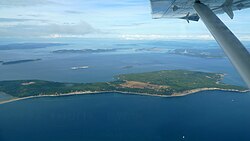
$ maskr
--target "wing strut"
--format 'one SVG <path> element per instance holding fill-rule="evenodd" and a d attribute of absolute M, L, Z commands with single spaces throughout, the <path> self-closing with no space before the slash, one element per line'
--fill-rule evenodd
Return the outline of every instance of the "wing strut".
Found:
<path fill-rule="evenodd" d="M 227 27 L 213 12 L 209 7 L 197 1 L 193 6 L 196 11 L 204 23 L 218 43 L 222 48 L 229 59 L 241 76 L 248 86 L 250 89 L 250 55 L 246 48 L 244 46 L 234 34 Z"/>

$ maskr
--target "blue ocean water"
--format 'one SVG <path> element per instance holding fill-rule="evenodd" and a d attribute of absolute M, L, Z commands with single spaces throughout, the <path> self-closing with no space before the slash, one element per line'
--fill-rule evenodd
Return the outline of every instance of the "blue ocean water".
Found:
<path fill-rule="evenodd" d="M 212 91 L 214 92 L 202 92 L 184 97 L 168 98 L 155 97 L 132 95 L 128 95 L 112 93 L 51 98 L 41 98 L 25 100 L 12 103 L 6 104 L 0 106 L 0 140 L 3 141 L 62 141 L 80 141 L 84 140 L 91 141 L 125 141 L 129 140 L 144 141 L 207 141 L 222 140 L 233 141 L 237 140 L 244 141 L 249 141 L 250 137 L 250 115 L 249 111 L 250 101 L 250 95 L 230 92 Z"/>
<path fill-rule="evenodd" d="M 246 141 L 250 141 L 250 115 L 248 111 L 250 104 L 250 97 L 249 93 L 243 93 L 215 91 L 207 91 L 183 97 L 167 98 L 110 93 L 91 95 L 31 99 L 0 105 L 0 141 L 80 141 L 84 140 L 89 141 L 121 141 L 125 140 L 150 141 L 180 141 L 184 140 L 191 141 L 210 141 L 219 140 L 236 141 L 234 140 Z M 71 43 L 67 46 L 54 47 L 28 50 L 5 50 L 0 52 L 0 61 L 39 58 L 43 59 L 40 61 L 11 65 L 0 65 L 0 80 L 34 79 L 38 79 L 62 82 L 97 82 L 110 81 L 114 80 L 113 76 L 120 74 L 175 69 L 183 69 L 210 72 L 227 73 L 223 81 L 227 83 L 239 85 L 244 85 L 238 74 L 226 58 L 215 58 L 211 59 L 178 55 L 168 54 L 164 52 L 134 52 L 87 54 L 55 54 L 51 52 L 60 49 L 113 48 L 148 48 L 152 47 L 172 49 L 181 48 L 213 48 L 219 48 L 215 42 L 207 41 L 119 41 L 107 40 L 98 42 L 94 40 L 64 40 L 63 43 Z M 85 66 L 89 66 L 89 69 L 79 70 L 71 70 L 70 68 L 76 66 Z M 133 66 L 128 68 L 125 66 Z"/>

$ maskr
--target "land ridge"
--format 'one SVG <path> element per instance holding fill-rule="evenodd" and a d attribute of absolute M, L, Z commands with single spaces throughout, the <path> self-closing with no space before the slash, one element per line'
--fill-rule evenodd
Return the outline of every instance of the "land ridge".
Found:
<path fill-rule="evenodd" d="M 10 95 L 14 97 L 11 101 L 19 100 L 24 99 L 36 97 L 49 96 L 63 96 L 68 95 L 87 94 L 111 92 L 146 95 L 151 96 L 171 97 L 176 96 L 184 96 L 189 94 L 196 93 L 202 91 L 219 90 L 228 91 L 243 92 L 247 92 L 249 89 L 239 86 L 231 85 L 220 82 L 223 79 L 224 75 L 220 73 L 212 73 L 195 71 L 181 70 L 162 70 L 164 71 L 159 71 L 140 73 L 124 74 L 116 76 L 116 80 L 109 82 L 85 83 L 64 83 L 47 81 L 39 80 L 20 80 L 4 81 L 0 81 L 0 91 Z"/>

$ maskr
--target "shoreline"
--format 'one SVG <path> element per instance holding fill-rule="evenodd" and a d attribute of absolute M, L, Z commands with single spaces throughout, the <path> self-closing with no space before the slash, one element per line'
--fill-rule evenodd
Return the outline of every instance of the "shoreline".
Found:
<path fill-rule="evenodd" d="M 170 95 L 153 94 L 145 93 L 128 92 L 118 91 L 82 91 L 69 93 L 61 94 L 42 95 L 30 96 L 26 97 L 18 98 L 15 97 L 7 100 L 1 101 L 0 100 L 0 105 L 4 104 L 18 101 L 22 100 L 38 98 L 47 97 L 60 97 L 67 96 L 84 95 L 100 94 L 105 93 L 116 93 L 130 95 L 138 95 L 145 96 L 162 97 L 168 98 L 177 97 L 181 97 L 193 94 L 200 92 L 207 91 L 221 91 L 234 92 L 243 93 L 250 92 L 250 90 L 246 90 L 242 91 L 234 89 L 229 89 L 211 88 L 197 88 L 199 89 L 194 89 L 185 91 L 181 93 L 174 93 Z"/>

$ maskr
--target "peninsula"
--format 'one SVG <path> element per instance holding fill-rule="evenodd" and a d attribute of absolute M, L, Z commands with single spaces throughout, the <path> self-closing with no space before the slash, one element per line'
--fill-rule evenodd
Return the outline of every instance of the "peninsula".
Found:
<path fill-rule="evenodd" d="M 63 83 L 47 81 L 39 80 L 20 80 L 4 81 L 0 81 L 0 91 L 10 95 L 14 98 L 19 98 L 23 99 L 31 97 L 52 96 L 72 95 L 79 94 L 87 94 L 109 92 L 115 92 L 137 94 L 168 97 L 173 96 L 181 96 L 201 91 L 210 90 L 220 90 L 231 91 L 244 92 L 248 91 L 247 88 L 226 84 L 221 82 L 224 75 L 219 73 L 213 73 L 193 71 L 181 70 L 165 70 L 161 71 L 149 72 L 144 73 L 124 74 L 116 76 L 116 80 L 111 82 L 84 83 Z"/>

